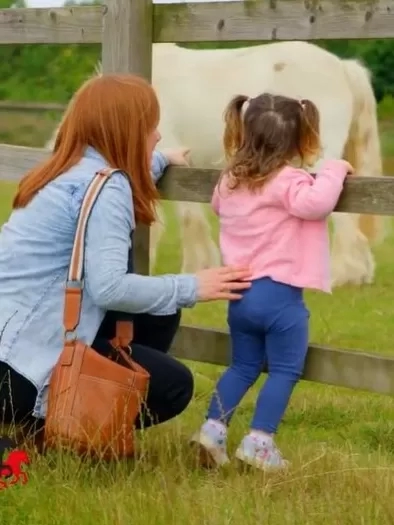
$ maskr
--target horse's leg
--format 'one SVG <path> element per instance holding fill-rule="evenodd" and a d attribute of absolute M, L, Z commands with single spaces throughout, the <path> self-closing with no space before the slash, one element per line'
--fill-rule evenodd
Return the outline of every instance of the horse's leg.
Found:
<path fill-rule="evenodd" d="M 332 276 L 332 286 L 337 287 L 347 284 L 359 285 L 373 282 L 373 278 L 375 267 L 374 258 L 369 245 L 368 240 L 364 234 L 360 231 L 359 226 L 360 216 L 356 214 L 338 213 L 333 213 L 332 217 L 334 225 L 334 232 L 332 244 L 331 258 Z"/>
<path fill-rule="evenodd" d="M 203 205 L 199 203 L 181 202 L 176 202 L 177 211 L 180 218 L 181 234 L 183 245 L 183 259 L 181 273 L 193 273 L 202 269 L 215 266 L 220 265 L 220 255 L 219 250 L 212 237 L 212 231 Z"/>
<path fill-rule="evenodd" d="M 378 216 L 354 214 L 334 214 L 333 219 L 336 226 L 336 232 L 333 242 L 333 274 L 333 286 L 340 286 L 347 283 L 358 285 L 373 283 L 375 271 L 375 260 L 369 243 L 384 237 L 384 219 Z M 353 165 L 356 176 L 372 176 L 381 173 L 379 169 L 380 162 L 380 150 L 378 155 L 376 149 L 368 146 L 368 136 L 361 137 L 353 127 L 350 133 L 343 157 Z"/>
<path fill-rule="evenodd" d="M 213 239 L 210 225 L 205 212 L 205 206 L 199 203 L 187 202 L 171 201 L 171 205 L 175 205 L 175 210 L 179 220 L 180 234 L 182 246 L 182 262 L 181 273 L 194 273 L 198 270 L 218 265 L 220 264 L 220 253 Z M 180 144 L 171 133 L 167 132 L 164 147 L 175 147 Z"/>
<path fill-rule="evenodd" d="M 360 253 L 370 253 L 367 240 L 358 227 L 358 216 L 354 214 L 334 212 L 331 216 L 333 231 L 331 247 L 331 278 L 333 288 L 351 282 L 359 284 L 360 276 L 363 272 L 363 265 L 359 266 Z M 324 144 L 323 157 L 315 168 L 318 170 L 323 160 L 333 158 L 342 158 L 349 133 L 351 118 L 351 100 L 349 103 L 340 105 L 334 104 L 321 105 L 320 109 L 322 126 L 321 125 L 322 143 Z"/>
<path fill-rule="evenodd" d="M 352 214 L 335 214 L 334 219 L 336 226 L 336 232 L 333 245 L 333 286 L 339 286 L 346 283 L 359 285 L 374 282 L 375 262 L 370 243 L 383 241 L 386 231 L 387 218 L 379 216 Z M 354 100 L 353 121 L 344 150 L 343 155 L 354 167 L 356 176 L 380 176 L 382 172 L 382 165 L 375 97 L 365 69 L 353 61 L 344 61 L 346 73 L 352 89 Z"/>
<path fill-rule="evenodd" d="M 356 175 L 373 177 L 382 176 L 383 172 L 378 120 L 376 103 L 371 85 L 366 79 L 361 68 L 356 66 L 350 61 L 347 66 L 354 76 L 353 84 L 357 86 L 359 98 L 364 102 L 357 110 L 357 119 L 355 124 L 351 130 L 351 134 L 345 149 L 345 157 L 355 168 Z M 359 227 L 370 243 L 375 244 L 382 242 L 385 238 L 388 230 L 388 222 L 387 217 L 363 214 L 359 216 Z M 370 280 L 373 281 L 373 273 Z"/>

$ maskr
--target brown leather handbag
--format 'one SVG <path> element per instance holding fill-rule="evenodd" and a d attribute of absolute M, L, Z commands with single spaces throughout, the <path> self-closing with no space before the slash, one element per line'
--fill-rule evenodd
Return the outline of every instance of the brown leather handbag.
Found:
<path fill-rule="evenodd" d="M 132 322 L 118 322 L 116 328 L 116 336 L 111 342 L 113 352 L 108 358 L 101 355 L 76 337 L 76 330 L 80 320 L 82 297 L 84 268 L 85 237 L 87 225 L 91 211 L 100 192 L 115 170 L 106 169 L 97 173 L 87 190 L 83 200 L 78 220 L 65 292 L 64 321 L 65 337 L 63 350 L 50 378 L 47 413 L 45 423 L 44 448 L 69 448 L 81 454 L 107 459 L 132 456 L 134 452 L 134 424 L 146 396 L 150 377 L 148 372 L 132 360 L 130 343 L 133 337 Z M 129 348 L 130 354 L 123 348 Z"/>

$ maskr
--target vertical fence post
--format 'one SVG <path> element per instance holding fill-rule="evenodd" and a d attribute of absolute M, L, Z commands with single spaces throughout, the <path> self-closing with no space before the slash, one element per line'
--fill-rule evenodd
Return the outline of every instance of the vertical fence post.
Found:
<path fill-rule="evenodd" d="M 102 46 L 102 61 L 103 73 L 131 73 L 139 75 L 151 81 L 152 61 L 153 17 L 153 7 L 152 0 L 107 0 L 104 14 Z M 149 274 L 149 227 L 140 224 L 136 229 L 134 237 L 135 271 L 141 274 Z"/>

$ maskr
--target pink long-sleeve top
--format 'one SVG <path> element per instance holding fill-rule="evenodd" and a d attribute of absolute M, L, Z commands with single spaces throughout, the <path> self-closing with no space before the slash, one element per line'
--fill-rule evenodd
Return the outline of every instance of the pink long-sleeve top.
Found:
<path fill-rule="evenodd" d="M 335 207 L 342 190 L 347 171 L 347 164 L 340 160 L 329 160 L 324 162 L 315 179 L 306 171 L 288 166 L 284 168 L 260 190 L 253 193 L 245 188 L 228 189 L 228 176 L 224 176 L 215 188 L 212 200 L 212 207 L 219 218 L 220 226 L 220 248 L 224 265 L 248 264 L 252 271 L 254 280 L 265 276 L 274 280 L 297 287 L 317 289 L 331 294 L 328 217 Z"/>

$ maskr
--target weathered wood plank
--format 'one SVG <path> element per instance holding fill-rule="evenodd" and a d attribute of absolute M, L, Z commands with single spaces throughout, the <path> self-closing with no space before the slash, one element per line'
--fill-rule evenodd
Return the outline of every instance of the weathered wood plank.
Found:
<path fill-rule="evenodd" d="M 150 81 L 152 69 L 152 45 L 153 17 L 152 0 L 108 0 L 107 9 L 104 19 L 103 34 L 102 61 L 103 73 L 132 73 L 143 76 Z M 137 225 L 133 240 L 135 248 L 135 269 L 137 273 L 149 275 L 149 253 L 150 231 L 149 227 L 145 225 Z"/>
<path fill-rule="evenodd" d="M 152 12 L 154 19 L 153 42 L 179 42 L 257 40 L 265 41 L 282 40 L 355 39 L 388 38 L 394 37 L 394 0 L 304 0 L 249 0 L 242 2 L 238 1 L 230 2 L 155 4 Z M 0 10 L 0 44 L 59 43 L 101 43 L 103 18 L 108 16 L 107 6 L 72 6 L 60 8 L 16 8 Z M 145 3 L 141 0 L 140 5 Z"/>
<path fill-rule="evenodd" d="M 102 60 L 103 72 L 132 73 L 141 75 L 150 80 L 151 79 L 152 57 L 153 12 L 151 0 L 109 0 L 103 22 L 103 39 Z"/>
<path fill-rule="evenodd" d="M 0 180 L 19 181 L 28 170 L 38 163 L 43 161 L 48 156 L 48 152 L 44 149 L 3 144 L 0 144 Z"/>
<path fill-rule="evenodd" d="M 0 101 L 0 111 L 10 111 L 8 112 L 20 111 L 39 112 L 39 113 L 47 111 L 59 111 L 63 112 L 67 106 L 65 104 L 53 103 L 20 102 L 8 101 Z"/>
<path fill-rule="evenodd" d="M 24 44 L 39 43 L 43 44 L 54 43 L 60 44 L 81 43 L 100 43 L 102 38 L 103 13 L 107 10 L 106 6 L 71 6 L 59 8 L 16 8 L 0 10 L 0 44 Z"/>
<path fill-rule="evenodd" d="M 361 352 L 357 352 L 320 346 L 310 345 L 303 379 L 326 384 L 374 392 L 382 394 L 394 395 L 394 358 L 380 356 Z M 228 365 L 230 358 L 230 343 L 228 333 L 223 331 L 211 330 L 189 326 L 182 326 L 176 336 L 171 353 L 179 358 L 219 365 Z"/>
<path fill-rule="evenodd" d="M 390 0 L 345 0 L 245 0 L 244 2 L 180 3 L 155 5 L 154 34 L 154 42 L 179 42 L 257 40 L 271 41 L 276 40 L 356 39 L 387 38 L 394 38 L 394 2 Z"/>
<path fill-rule="evenodd" d="M 394 176 L 388 177 L 360 177 L 354 176 L 348 178 L 335 211 L 367 214 L 388 215 L 394 215 Z M 159 184 L 162 199 L 195 202 L 209 202 L 211 197 L 214 186 L 219 176 L 219 170 L 213 169 L 185 168 L 170 168 Z M 13 146 L 0 144 L 0 180 L 18 181 L 28 169 L 45 159 L 48 154 L 47 150 L 17 146 Z"/>
<path fill-rule="evenodd" d="M 394 177 L 362 177 L 352 176 L 347 179 L 341 196 L 335 210 L 340 212 L 367 213 L 382 215 L 394 215 Z M 170 168 L 159 184 L 162 199 L 195 202 L 210 202 L 214 187 L 219 177 L 220 171 L 215 169 L 183 168 Z"/>

